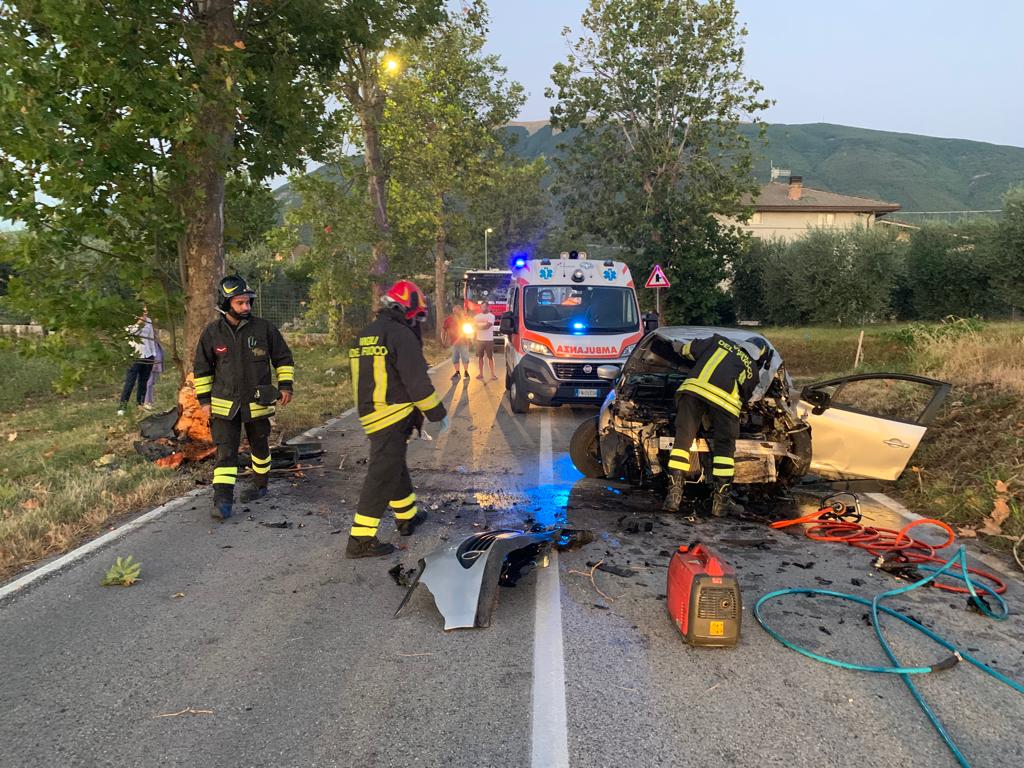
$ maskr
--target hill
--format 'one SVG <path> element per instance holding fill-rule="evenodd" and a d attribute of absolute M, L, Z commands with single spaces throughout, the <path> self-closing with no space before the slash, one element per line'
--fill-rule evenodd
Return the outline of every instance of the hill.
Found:
<path fill-rule="evenodd" d="M 803 176 L 806 187 L 896 202 L 906 211 L 992 210 L 1001 208 L 1003 194 L 1014 185 L 1024 184 L 1024 148 L 998 145 L 960 139 L 948 139 L 819 123 L 807 124 L 772 124 L 766 132 L 767 146 L 757 149 L 761 158 L 755 167 L 760 181 L 768 181 L 771 164 Z M 558 154 L 560 145 L 572 140 L 573 132 L 555 133 L 544 120 L 510 124 L 506 129 L 515 139 L 513 151 L 526 159 Z M 287 184 L 275 190 L 275 195 L 286 205 L 292 200 Z M 744 128 L 752 138 L 756 133 L 751 125 Z M 313 173 L 330 173 L 324 167 Z"/>

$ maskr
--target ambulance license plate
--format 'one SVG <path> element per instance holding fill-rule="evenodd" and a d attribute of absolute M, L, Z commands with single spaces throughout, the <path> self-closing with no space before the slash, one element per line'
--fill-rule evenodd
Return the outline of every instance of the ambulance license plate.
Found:
<path fill-rule="evenodd" d="M 578 388 L 575 390 L 577 398 L 597 398 L 599 390 L 592 388 Z"/>

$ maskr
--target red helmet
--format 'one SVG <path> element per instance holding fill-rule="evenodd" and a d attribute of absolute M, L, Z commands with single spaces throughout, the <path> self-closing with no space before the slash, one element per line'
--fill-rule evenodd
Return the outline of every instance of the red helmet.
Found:
<path fill-rule="evenodd" d="M 382 304 L 387 307 L 401 307 L 404 311 L 405 320 L 409 321 L 426 318 L 428 311 L 428 306 L 426 296 L 422 290 L 414 282 L 407 280 L 398 280 L 381 297 Z"/>

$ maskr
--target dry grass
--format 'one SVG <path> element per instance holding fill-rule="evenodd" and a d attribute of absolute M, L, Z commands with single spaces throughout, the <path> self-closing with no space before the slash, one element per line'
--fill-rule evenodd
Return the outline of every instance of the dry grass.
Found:
<path fill-rule="evenodd" d="M 923 369 L 936 376 L 963 386 L 990 386 L 996 390 L 1024 396 L 1024 327 L 1017 324 L 997 324 L 978 331 L 952 337 L 941 336 L 923 339 L 919 346 L 917 357 Z"/>

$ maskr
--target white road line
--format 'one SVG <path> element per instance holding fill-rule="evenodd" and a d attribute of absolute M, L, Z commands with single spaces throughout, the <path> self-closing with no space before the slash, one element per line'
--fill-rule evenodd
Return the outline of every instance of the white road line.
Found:
<path fill-rule="evenodd" d="M 38 580 L 61 570 L 74 562 L 122 537 L 128 533 L 158 518 L 164 514 L 182 505 L 198 494 L 202 493 L 205 489 L 196 489 L 152 510 L 129 522 L 75 549 L 63 556 L 30 572 L 18 579 L 0 588 L 0 601 Z"/>
<path fill-rule="evenodd" d="M 569 768 L 563 641 L 559 570 L 557 552 L 552 550 L 548 567 L 538 570 L 536 597 L 533 671 L 531 754 L 531 768 Z M 541 424 L 538 479 L 541 487 L 553 484 L 553 464 L 550 411 L 544 408 L 541 414 Z"/>

